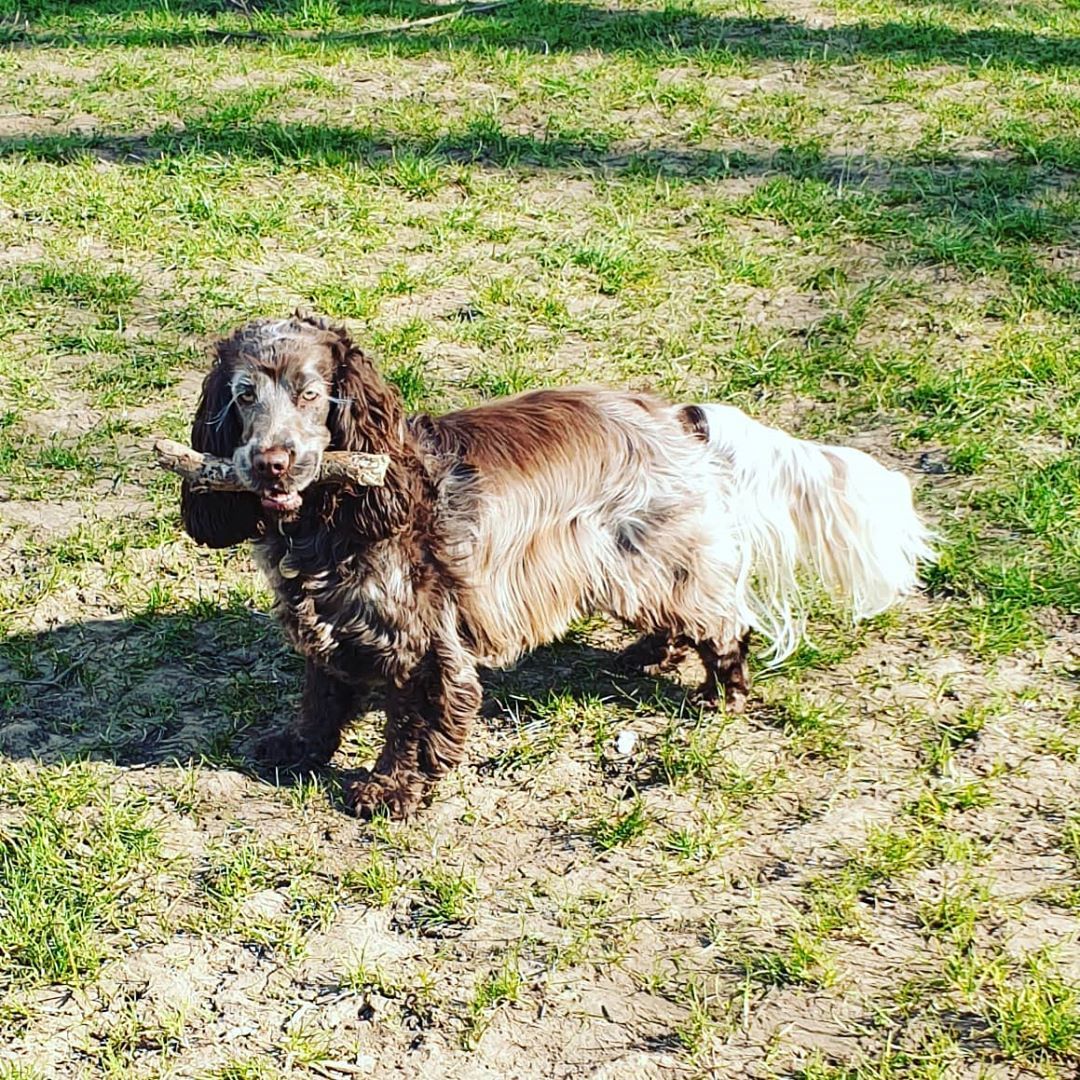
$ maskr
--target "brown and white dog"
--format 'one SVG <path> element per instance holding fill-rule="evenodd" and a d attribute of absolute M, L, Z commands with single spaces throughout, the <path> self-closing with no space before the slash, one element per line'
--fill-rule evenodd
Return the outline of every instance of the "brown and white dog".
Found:
<path fill-rule="evenodd" d="M 916 561 L 931 557 L 929 535 L 913 509 L 909 483 L 859 451 L 801 441 L 761 425 L 734 408 L 717 405 L 674 406 L 646 394 L 589 388 L 537 391 L 440 416 L 406 416 L 400 399 L 340 326 L 300 315 L 285 321 L 253 321 L 219 344 L 193 424 L 192 443 L 200 451 L 231 458 L 251 493 L 182 493 L 182 517 L 190 536 L 215 548 L 249 540 L 277 598 L 278 616 L 307 665 L 300 715 L 288 728 L 263 738 L 256 752 L 267 764 L 310 767 L 330 760 L 368 685 L 386 687 L 386 743 L 372 771 L 347 786 L 347 802 L 360 814 L 383 808 L 395 817 L 413 812 L 438 778 L 460 762 L 482 696 L 476 668 L 508 665 L 526 651 L 559 638 L 576 618 L 600 611 L 645 635 L 633 653 L 643 665 L 658 665 L 693 647 L 707 671 L 702 696 L 740 709 L 748 692 L 747 649 L 751 630 L 770 639 L 774 659 L 792 652 L 804 631 L 803 575 L 815 577 L 862 618 L 881 611 L 916 586 Z M 326 449 L 378 452 L 391 457 L 385 487 L 310 486 Z"/>

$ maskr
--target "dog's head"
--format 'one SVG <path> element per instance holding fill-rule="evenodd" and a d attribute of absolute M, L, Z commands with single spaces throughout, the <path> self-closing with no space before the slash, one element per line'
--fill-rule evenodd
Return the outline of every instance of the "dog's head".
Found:
<path fill-rule="evenodd" d="M 193 493 L 184 485 L 181 508 L 185 528 L 194 539 L 216 548 L 261 535 L 267 521 L 296 519 L 328 448 L 388 454 L 403 441 L 404 419 L 399 399 L 344 330 L 326 320 L 297 314 L 289 320 L 254 320 L 217 344 L 214 364 L 205 379 L 192 430 L 191 444 L 198 451 L 230 459 L 247 493 Z"/>

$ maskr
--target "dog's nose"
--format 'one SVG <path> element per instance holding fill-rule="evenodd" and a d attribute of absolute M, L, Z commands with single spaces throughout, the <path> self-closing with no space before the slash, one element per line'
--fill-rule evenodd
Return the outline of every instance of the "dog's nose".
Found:
<path fill-rule="evenodd" d="M 255 452 L 252 457 L 252 465 L 256 474 L 263 478 L 272 479 L 279 478 L 284 475 L 291 465 L 291 453 L 283 447 L 278 446 Z"/>

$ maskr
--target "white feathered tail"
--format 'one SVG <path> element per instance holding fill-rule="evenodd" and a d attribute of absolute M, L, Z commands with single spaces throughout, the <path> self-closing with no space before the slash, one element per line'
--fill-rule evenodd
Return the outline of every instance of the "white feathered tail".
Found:
<path fill-rule="evenodd" d="M 804 634 L 807 603 L 800 577 L 814 576 L 834 598 L 848 604 L 856 621 L 879 613 L 917 586 L 917 561 L 932 560 L 931 535 L 914 510 L 910 485 L 905 476 L 886 468 L 861 451 L 800 440 L 756 422 L 734 407 L 702 404 L 708 427 L 708 444 L 725 479 L 729 507 L 739 532 L 742 561 L 739 585 L 740 606 L 749 625 L 771 639 L 774 663 L 793 652 Z"/>

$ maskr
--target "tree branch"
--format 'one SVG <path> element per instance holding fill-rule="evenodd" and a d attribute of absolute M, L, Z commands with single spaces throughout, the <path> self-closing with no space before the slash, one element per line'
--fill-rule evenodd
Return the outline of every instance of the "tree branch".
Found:
<path fill-rule="evenodd" d="M 178 474 L 197 491 L 249 491 L 237 476 L 231 460 L 203 454 L 174 440 L 158 439 L 153 446 L 159 468 Z M 356 484 L 366 486 L 383 486 L 390 459 L 388 455 L 332 451 L 324 454 L 319 471 L 313 483 L 320 484 Z"/>

